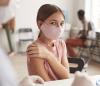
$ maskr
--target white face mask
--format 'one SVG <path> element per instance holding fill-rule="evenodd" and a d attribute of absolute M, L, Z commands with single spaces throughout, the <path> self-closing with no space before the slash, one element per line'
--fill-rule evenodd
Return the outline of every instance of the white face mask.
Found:
<path fill-rule="evenodd" d="M 54 26 L 50 25 L 52 26 L 48 26 L 47 24 L 43 23 L 40 29 L 41 29 L 41 30 L 45 36 L 46 37 L 49 39 L 54 40 L 58 39 L 61 35 L 63 32 L 63 28 Z"/>

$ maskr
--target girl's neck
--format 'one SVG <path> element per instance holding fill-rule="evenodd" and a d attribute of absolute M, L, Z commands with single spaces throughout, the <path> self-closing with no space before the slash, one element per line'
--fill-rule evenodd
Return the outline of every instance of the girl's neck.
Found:
<path fill-rule="evenodd" d="M 53 46 L 54 45 L 53 40 L 47 39 L 45 36 L 41 34 L 39 38 L 39 42 L 40 41 L 48 46 Z"/>

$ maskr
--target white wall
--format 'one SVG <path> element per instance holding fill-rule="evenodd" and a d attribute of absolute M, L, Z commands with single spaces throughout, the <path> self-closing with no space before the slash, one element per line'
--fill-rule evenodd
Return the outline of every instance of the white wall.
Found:
<path fill-rule="evenodd" d="M 73 14 L 73 6 L 74 2 L 73 1 L 75 0 L 66 0 L 66 6 L 68 13 L 68 22 L 71 23 L 72 23 L 73 19 L 73 16 L 72 18 Z"/>
<path fill-rule="evenodd" d="M 78 26 L 79 28 L 81 24 L 79 20 L 78 21 L 77 12 L 79 9 L 85 9 L 85 0 L 73 0 L 73 18 L 72 22 L 73 26 Z"/>

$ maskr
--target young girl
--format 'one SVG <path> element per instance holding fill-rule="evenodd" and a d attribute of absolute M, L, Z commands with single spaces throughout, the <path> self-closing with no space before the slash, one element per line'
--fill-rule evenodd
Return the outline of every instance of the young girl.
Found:
<path fill-rule="evenodd" d="M 38 75 L 42 77 L 45 81 L 56 80 L 63 79 L 67 79 L 69 76 L 69 66 L 66 53 L 66 46 L 64 42 L 65 41 L 59 40 L 59 36 L 60 36 L 64 28 L 64 15 L 60 8 L 54 5 L 48 4 L 44 4 L 46 5 L 41 6 L 38 12 L 37 17 L 37 23 L 38 27 L 40 30 L 40 34 L 37 40 L 30 45 L 29 46 L 27 50 L 27 54 L 28 70 L 30 75 Z"/>

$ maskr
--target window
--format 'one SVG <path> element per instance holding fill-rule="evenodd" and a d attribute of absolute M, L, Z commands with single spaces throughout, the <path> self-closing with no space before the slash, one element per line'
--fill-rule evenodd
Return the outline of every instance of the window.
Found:
<path fill-rule="evenodd" d="M 94 24 L 96 29 L 95 30 L 100 32 L 100 0 L 86 0 L 85 4 L 86 16 L 89 20 L 92 20 Z"/>

